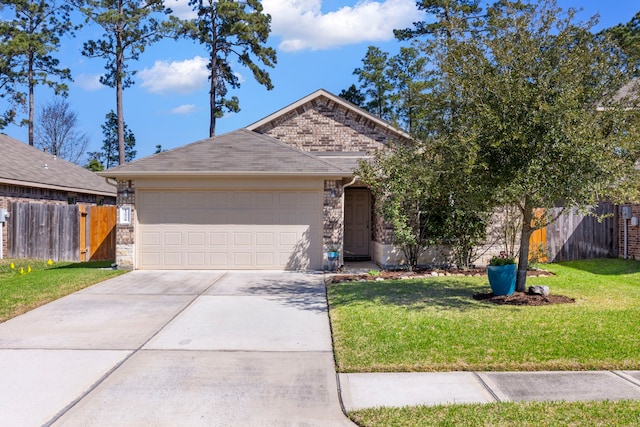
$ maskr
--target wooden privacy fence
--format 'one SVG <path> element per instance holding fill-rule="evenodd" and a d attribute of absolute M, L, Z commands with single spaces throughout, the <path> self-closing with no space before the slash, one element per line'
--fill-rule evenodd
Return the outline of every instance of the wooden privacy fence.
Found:
<path fill-rule="evenodd" d="M 63 205 L 35 203 L 13 202 L 10 206 L 10 228 L 8 238 L 8 256 L 14 258 L 51 259 L 55 261 L 73 261 L 78 262 L 100 260 L 110 260 L 115 258 L 115 233 L 116 211 L 115 206 L 97 206 Z"/>
<path fill-rule="evenodd" d="M 601 202 L 595 210 L 595 214 L 602 217 L 600 222 L 596 216 L 581 214 L 575 210 L 569 210 L 565 212 L 553 223 L 549 225 L 535 237 L 536 243 L 546 243 L 548 262 L 554 262 L 609 257 L 618 257 L 617 226 L 616 205 L 608 202 Z M 552 214 L 558 214 L 561 208 L 553 208 Z"/>

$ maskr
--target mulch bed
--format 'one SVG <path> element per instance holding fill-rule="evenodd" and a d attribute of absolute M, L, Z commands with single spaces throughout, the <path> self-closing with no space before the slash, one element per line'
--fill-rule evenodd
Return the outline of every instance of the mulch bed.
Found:
<path fill-rule="evenodd" d="M 561 295 L 551 295 L 545 296 L 533 294 L 529 294 L 524 292 L 515 292 L 514 294 L 507 296 L 496 296 L 492 293 L 477 293 L 473 295 L 474 299 L 493 303 L 503 305 L 530 306 L 540 306 L 556 304 L 560 304 L 575 303 L 575 299 Z"/>
<path fill-rule="evenodd" d="M 450 268 L 448 269 L 417 269 L 411 272 L 402 270 L 392 271 L 383 270 L 374 275 L 364 273 L 358 274 L 340 274 L 340 272 L 330 278 L 330 283 L 336 283 L 352 281 L 365 281 L 388 280 L 415 279 L 443 276 L 456 276 L 460 277 L 464 276 L 481 277 L 487 274 L 485 268 L 474 268 L 462 269 Z M 527 277 L 546 276 L 550 276 L 554 274 L 543 270 L 533 269 L 527 272 Z"/>

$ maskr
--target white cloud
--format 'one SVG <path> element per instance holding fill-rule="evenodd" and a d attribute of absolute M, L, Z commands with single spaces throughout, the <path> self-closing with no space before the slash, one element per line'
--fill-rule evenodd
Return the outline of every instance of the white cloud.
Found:
<path fill-rule="evenodd" d="M 421 20 L 423 15 L 417 8 L 414 0 L 388 0 L 376 1 L 364 0 L 356 2 L 354 6 L 344 6 L 335 11 L 322 14 L 322 0 L 263 0 L 264 10 L 272 16 L 272 33 L 282 38 L 279 49 L 285 51 L 294 51 L 306 49 L 317 50 L 333 48 L 338 46 L 363 42 L 385 41 L 393 38 L 393 29 L 411 27 L 413 22 Z"/>
<path fill-rule="evenodd" d="M 139 72 L 138 74 L 142 81 L 141 85 L 153 93 L 160 93 L 169 91 L 184 94 L 196 91 L 204 87 L 207 83 L 209 73 L 207 69 L 207 60 L 199 56 L 182 61 L 175 61 L 171 62 L 163 61 L 156 61 L 152 68 L 146 68 Z"/>
<path fill-rule="evenodd" d="M 182 19 L 194 19 L 197 15 L 192 9 L 189 5 L 189 0 L 165 0 L 164 3 L 165 7 L 172 9 L 174 15 Z"/>
<path fill-rule="evenodd" d="M 196 106 L 193 104 L 184 104 L 170 110 L 170 114 L 185 115 L 190 114 L 196 111 Z"/>
<path fill-rule="evenodd" d="M 81 88 L 87 91 L 96 91 L 101 89 L 105 87 L 100 81 L 100 75 L 94 75 L 80 74 L 74 78 L 75 84 Z"/>

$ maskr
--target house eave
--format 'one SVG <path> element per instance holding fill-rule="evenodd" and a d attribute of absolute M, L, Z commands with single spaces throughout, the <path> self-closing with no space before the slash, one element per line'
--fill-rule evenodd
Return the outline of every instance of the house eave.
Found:
<path fill-rule="evenodd" d="M 94 195 L 110 197 L 116 197 L 116 191 L 108 192 L 75 187 L 69 187 L 28 181 L 24 181 L 4 178 L 0 178 L 0 184 L 12 185 L 25 187 L 36 188 L 40 188 L 59 191 L 75 193 Z"/>
<path fill-rule="evenodd" d="M 245 177 L 263 177 L 267 178 L 286 177 L 312 177 L 329 179 L 342 178 L 347 178 L 353 176 L 353 173 L 345 171 L 325 172 L 282 172 L 230 171 L 226 172 L 222 171 L 133 171 L 127 172 L 109 171 L 97 172 L 98 175 L 106 178 L 123 179 L 148 178 L 161 178 L 172 177 L 187 178 L 191 177 L 196 178 L 202 178 L 209 177 L 213 178 L 232 177 L 236 178 Z"/>

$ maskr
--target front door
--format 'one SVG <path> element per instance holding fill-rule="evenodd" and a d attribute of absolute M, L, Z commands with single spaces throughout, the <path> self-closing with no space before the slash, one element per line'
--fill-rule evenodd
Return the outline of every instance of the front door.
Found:
<path fill-rule="evenodd" d="M 344 257 L 347 259 L 370 259 L 370 248 L 371 234 L 370 230 L 371 220 L 371 197 L 369 189 L 346 189 L 345 194 L 345 226 Z"/>

